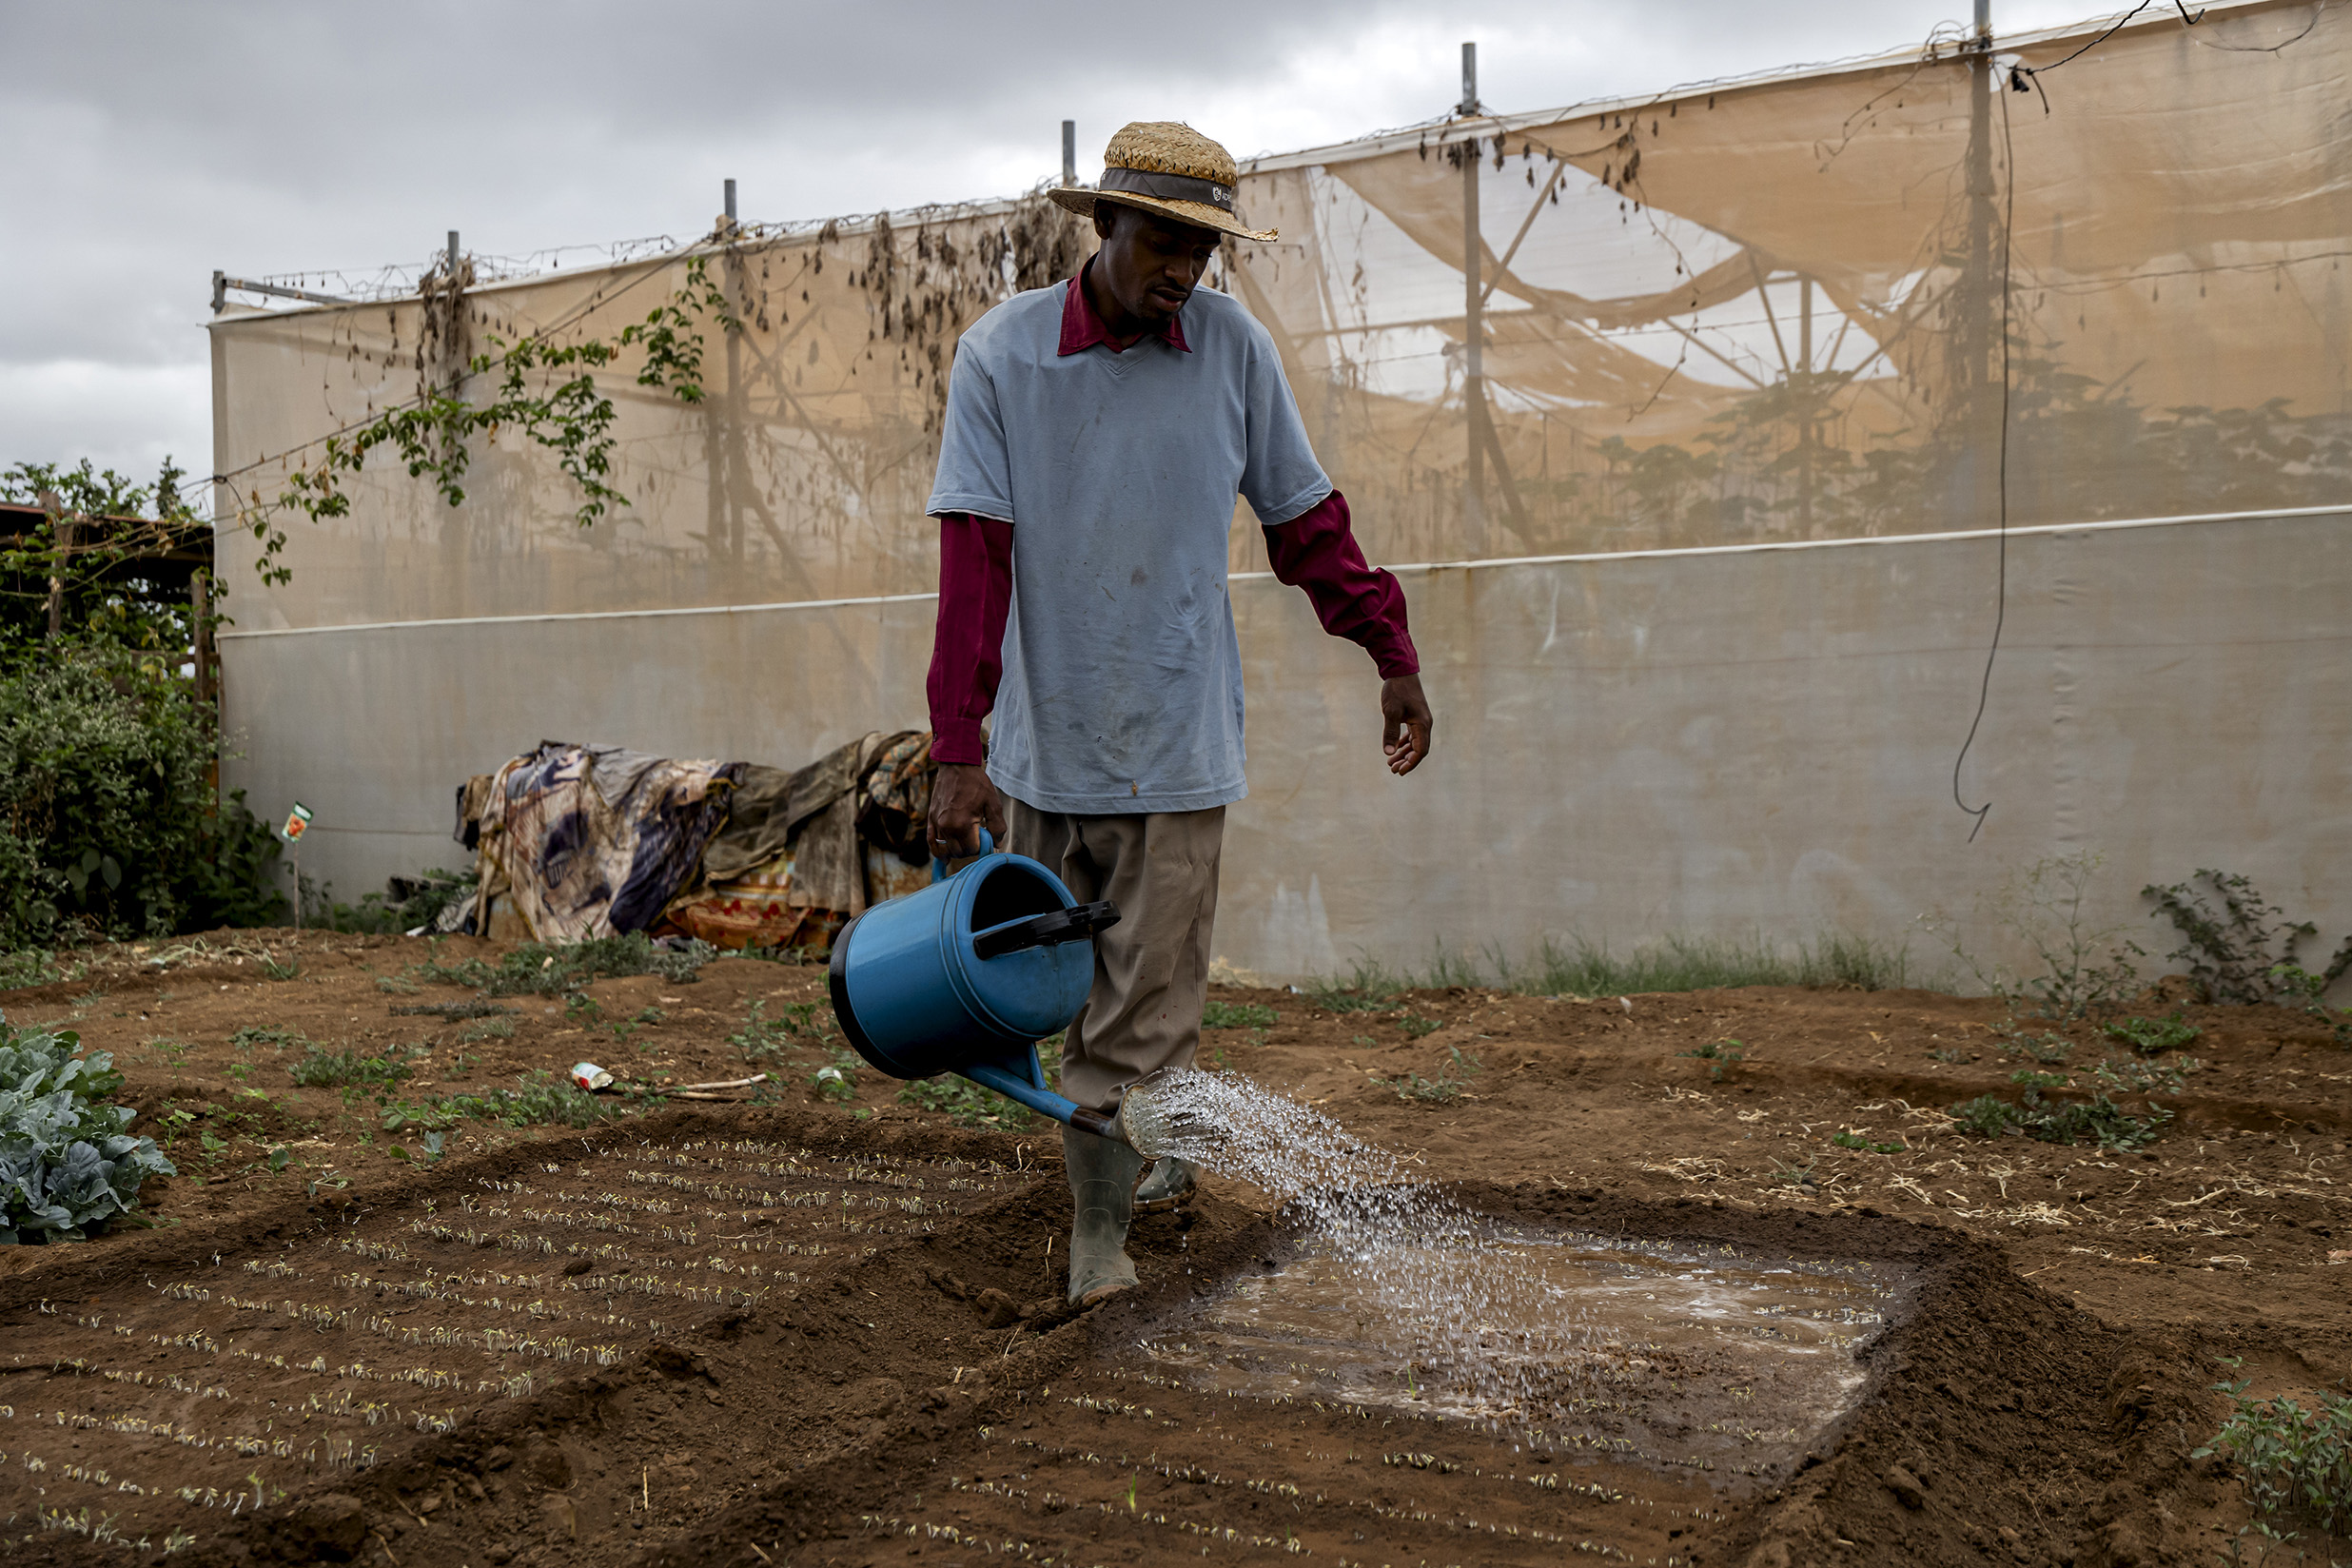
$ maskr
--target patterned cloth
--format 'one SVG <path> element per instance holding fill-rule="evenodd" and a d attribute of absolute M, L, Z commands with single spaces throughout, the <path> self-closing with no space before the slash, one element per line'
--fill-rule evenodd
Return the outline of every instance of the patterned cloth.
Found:
<path fill-rule="evenodd" d="M 609 748 L 544 741 L 535 753 L 516 758 L 494 774 L 480 813 L 481 892 L 509 898 L 527 931 L 539 941 L 567 942 L 644 930 L 694 872 L 707 843 L 725 820 L 737 764 L 663 759 Z"/>

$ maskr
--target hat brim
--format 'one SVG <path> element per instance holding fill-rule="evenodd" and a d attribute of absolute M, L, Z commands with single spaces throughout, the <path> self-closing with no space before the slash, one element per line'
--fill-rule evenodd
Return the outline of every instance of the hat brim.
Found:
<path fill-rule="evenodd" d="M 1207 204 L 1158 198 L 1125 192 L 1107 192 L 1074 186 L 1050 187 L 1046 193 L 1059 206 L 1083 217 L 1091 217 L 1099 202 L 1126 206 L 1165 216 L 1194 227 L 1209 229 L 1258 243 L 1268 243 L 1279 239 L 1279 230 L 1253 230 L 1242 225 L 1232 215 Z"/>

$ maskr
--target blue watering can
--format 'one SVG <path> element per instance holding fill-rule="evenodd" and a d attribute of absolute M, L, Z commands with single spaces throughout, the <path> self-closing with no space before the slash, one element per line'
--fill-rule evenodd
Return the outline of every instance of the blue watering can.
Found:
<path fill-rule="evenodd" d="M 1034 1042 L 1068 1026 L 1085 1003 L 1093 979 L 1093 935 L 1118 922 L 1119 911 L 1109 900 L 1079 905 L 1065 884 L 1040 861 L 1011 853 L 996 854 L 992 836 L 982 830 L 980 856 L 953 873 L 934 858 L 931 887 L 874 906 L 853 920 L 835 938 L 830 965 L 831 1000 L 843 1033 L 870 1065 L 899 1079 L 918 1079 L 951 1070 L 1058 1121 L 1099 1135 L 1118 1137 L 1115 1119 L 1049 1090 Z"/>

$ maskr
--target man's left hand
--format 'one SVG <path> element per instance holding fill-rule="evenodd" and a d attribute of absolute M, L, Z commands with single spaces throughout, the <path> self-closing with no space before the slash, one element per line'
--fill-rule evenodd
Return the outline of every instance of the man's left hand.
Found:
<path fill-rule="evenodd" d="M 1382 682 L 1381 701 L 1383 723 L 1383 746 L 1389 770 L 1399 777 L 1413 771 L 1430 753 L 1433 718 L 1418 674 L 1388 678 Z"/>

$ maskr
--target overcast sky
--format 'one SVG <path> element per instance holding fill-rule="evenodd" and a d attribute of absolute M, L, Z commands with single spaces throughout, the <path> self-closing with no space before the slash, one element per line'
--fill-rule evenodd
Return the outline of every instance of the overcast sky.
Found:
<path fill-rule="evenodd" d="M 1965 15 L 1968 0 L 1525 0 L 1515 6 L 1390 0 L 1200 0 L 1174 7 L 790 0 L 358 5 L 326 0 L 0 0 L 0 461 L 95 460 L 147 479 L 167 451 L 198 475 L 210 470 L 206 316 L 212 269 L 248 276 L 419 262 L 457 227 L 468 248 L 496 255 L 707 228 L 734 175 L 745 219 L 808 218 L 1016 192 L 1058 169 L 1060 119 L 1077 120 L 1082 179 L 1094 176 L 1107 136 L 1128 119 L 1186 119 L 1243 156 L 1325 143 L 1441 113 L 1458 98 L 1459 42 L 1480 42 L 1482 100 L 1500 111 L 1530 109 L 1903 47 Z M 2095 15 L 2084 0 L 1994 0 L 2004 32 Z"/>

